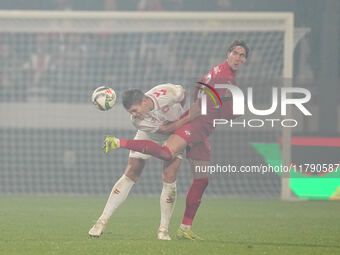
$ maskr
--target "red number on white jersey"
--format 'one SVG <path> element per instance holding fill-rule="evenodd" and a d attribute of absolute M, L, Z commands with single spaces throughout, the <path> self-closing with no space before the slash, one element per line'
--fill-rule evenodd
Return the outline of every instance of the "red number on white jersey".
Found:
<path fill-rule="evenodd" d="M 159 97 L 162 93 L 162 95 L 166 95 L 167 91 L 163 89 L 161 90 L 159 91 L 161 92 L 154 92 L 153 94 L 157 97 Z"/>

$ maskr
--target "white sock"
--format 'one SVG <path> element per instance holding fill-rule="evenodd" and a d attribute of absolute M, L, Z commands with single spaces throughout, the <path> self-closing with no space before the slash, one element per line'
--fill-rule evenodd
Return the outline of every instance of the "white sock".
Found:
<path fill-rule="evenodd" d="M 180 226 L 181 229 L 187 231 L 192 229 L 192 225 L 188 225 L 182 224 Z"/>
<path fill-rule="evenodd" d="M 102 214 L 100 217 L 100 219 L 106 222 L 107 222 L 110 217 L 117 208 L 124 202 L 128 195 L 132 187 L 135 183 L 135 182 L 125 175 L 123 174 L 119 180 L 117 181 L 113 187 Z"/>
<path fill-rule="evenodd" d="M 163 182 L 163 187 L 160 199 L 161 219 L 160 223 L 160 227 L 167 229 L 169 225 L 170 221 L 175 205 L 177 197 L 176 181 L 172 183 L 167 183 Z"/>

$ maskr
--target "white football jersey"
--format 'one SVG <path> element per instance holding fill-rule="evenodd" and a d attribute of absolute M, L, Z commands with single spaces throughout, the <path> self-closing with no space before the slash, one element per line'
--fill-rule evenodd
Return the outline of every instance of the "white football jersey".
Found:
<path fill-rule="evenodd" d="M 146 117 L 142 120 L 131 116 L 133 125 L 138 129 L 145 132 L 149 132 L 154 133 L 158 130 L 161 125 L 165 125 L 170 122 L 176 121 L 181 117 L 184 112 L 182 105 L 179 103 L 184 100 L 185 94 L 185 89 L 180 85 L 176 85 L 168 83 L 164 84 L 158 85 L 153 88 L 145 93 L 145 97 L 146 96 L 153 100 L 154 105 L 154 109 L 149 112 Z"/>

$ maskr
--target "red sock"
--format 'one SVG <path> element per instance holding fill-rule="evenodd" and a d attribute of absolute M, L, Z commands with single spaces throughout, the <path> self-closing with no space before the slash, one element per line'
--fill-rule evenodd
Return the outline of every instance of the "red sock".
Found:
<path fill-rule="evenodd" d="M 192 225 L 193 220 L 200 204 L 202 196 L 206 187 L 207 187 L 209 180 L 208 176 L 207 178 L 198 179 L 194 179 L 190 188 L 188 191 L 186 198 L 186 206 L 184 214 L 182 221 L 182 224 L 188 225 Z"/>
<path fill-rule="evenodd" d="M 134 140 L 120 139 L 120 147 L 129 149 L 135 151 L 142 152 L 140 153 L 148 154 L 163 160 L 171 160 L 172 158 L 172 154 L 168 147 L 166 146 L 161 146 L 154 142 L 149 140 Z"/>

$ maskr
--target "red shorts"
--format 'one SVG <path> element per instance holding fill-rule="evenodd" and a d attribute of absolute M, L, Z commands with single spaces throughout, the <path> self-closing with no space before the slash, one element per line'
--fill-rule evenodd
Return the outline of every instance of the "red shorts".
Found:
<path fill-rule="evenodd" d="M 182 138 L 186 141 L 187 145 L 187 159 L 193 159 L 206 161 L 210 161 L 211 157 L 210 146 L 209 136 L 212 131 L 211 128 L 198 118 L 193 121 L 184 125 L 180 128 L 174 131 L 174 133 Z"/>

